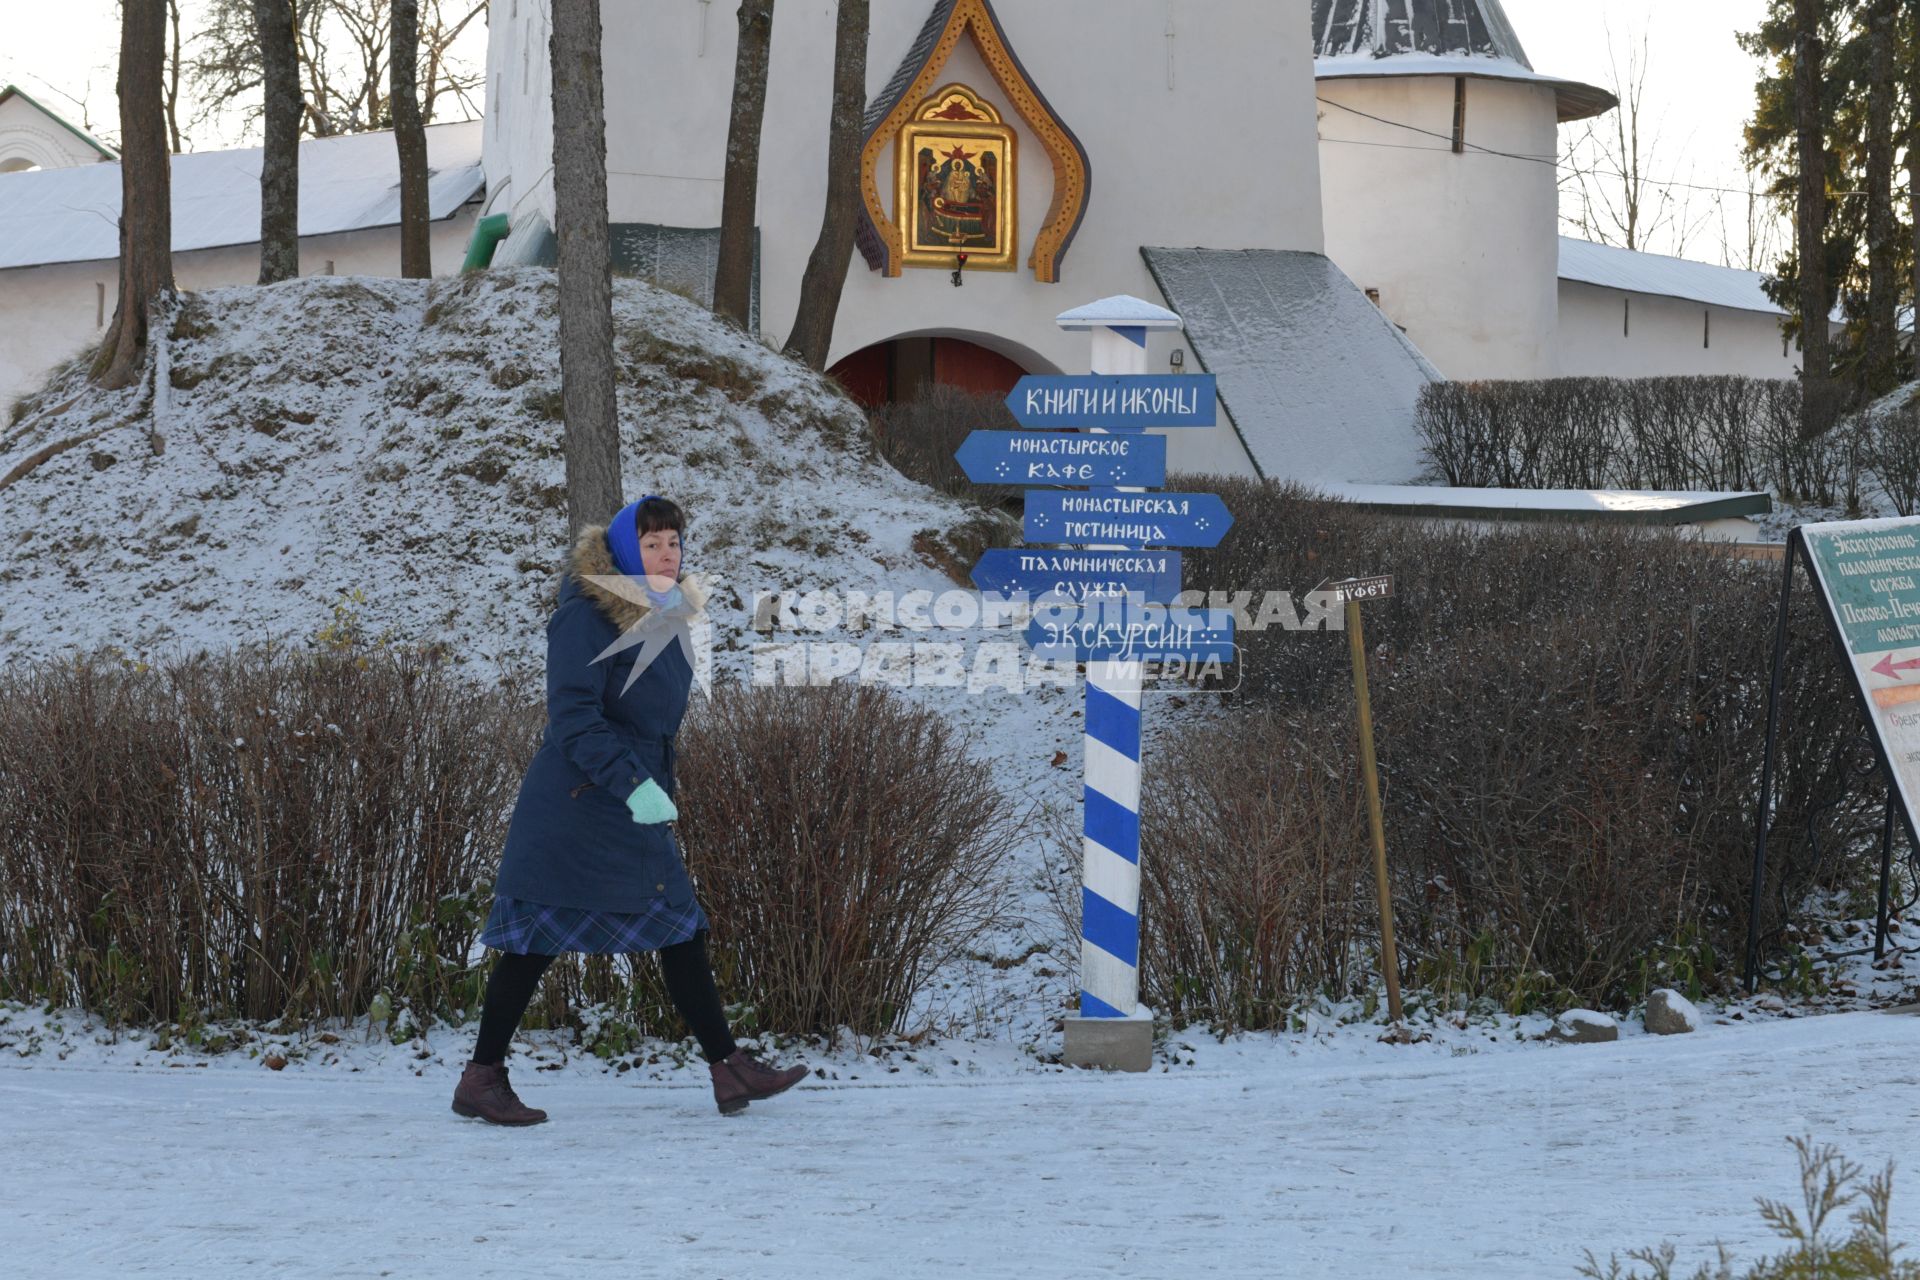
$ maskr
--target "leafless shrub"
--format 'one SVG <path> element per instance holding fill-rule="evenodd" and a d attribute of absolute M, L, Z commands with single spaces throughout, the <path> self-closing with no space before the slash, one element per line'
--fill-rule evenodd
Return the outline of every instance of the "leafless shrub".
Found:
<path fill-rule="evenodd" d="M 513 699 L 473 687 L 431 652 L 358 648 L 177 658 L 150 667 L 107 654 L 11 667 L 0 679 L 0 991 L 97 1009 L 119 1018 L 173 1022 L 207 1015 L 252 1018 L 359 1015 L 380 990 L 433 1007 L 473 1007 L 479 979 L 465 961 L 485 912 L 485 890 L 517 782 L 539 728 Z"/>
<path fill-rule="evenodd" d="M 1864 422 L 1870 466 L 1899 515 L 1911 517 L 1920 506 L 1920 404 L 1909 403 L 1868 416 Z"/>
<path fill-rule="evenodd" d="M 1830 383 L 1806 387 L 1801 381 L 1705 376 L 1628 379 L 1574 377 L 1545 380 L 1435 383 L 1424 390 L 1415 423 L 1435 471 L 1451 485 L 1529 488 L 1771 489 L 1783 497 L 1829 505 L 1857 500 L 1860 471 L 1857 439 L 1841 425 L 1845 390 Z M 1806 435 L 1803 400 L 1815 396 L 1818 433 Z"/>
<path fill-rule="evenodd" d="M 1018 840 L 1020 823 L 985 763 L 969 755 L 966 739 L 947 719 L 885 688 L 841 682 L 823 686 L 719 687 L 677 737 L 684 780 L 677 832 L 713 924 L 716 961 L 724 988 L 751 1002 L 759 1025 L 791 1031 L 874 1034 L 903 1029 L 914 998 L 933 971 L 963 951 L 1001 917 L 1006 856 Z"/>
<path fill-rule="evenodd" d="M 978 485 L 968 480 L 954 456 L 970 432 L 976 429 L 1013 430 L 1018 425 L 1001 397 L 971 392 L 951 385 L 930 383 L 913 400 L 885 405 L 870 415 L 872 430 L 880 452 L 901 473 L 947 494 L 993 503 L 1021 492 L 1014 486 Z"/>
<path fill-rule="evenodd" d="M 126 1021 L 193 1024 L 209 1019 L 389 1018 L 397 1039 L 436 1019 L 461 1020 L 477 1011 L 487 964 L 468 964 L 488 908 L 505 826 L 543 723 L 538 702 L 458 676 L 436 652 L 372 642 L 352 612 L 320 633 L 317 651 L 248 651 L 137 664 L 110 650 L 75 660 L 16 665 L 0 676 L 0 970 L 0 995 L 77 1005 Z M 726 691 L 691 715 L 679 734 L 681 835 L 715 926 L 723 989 L 750 1005 L 752 1030 L 875 1033 L 900 1028 L 927 977 L 999 919 L 1004 862 L 1018 826 L 987 769 L 946 722 L 880 689 L 838 687 Z M 632 1015 L 626 1029 L 681 1034 L 650 958 L 567 957 L 551 969 L 530 1025 L 574 1023 L 594 1004 Z"/>
<path fill-rule="evenodd" d="M 1219 550 L 1186 552 L 1188 588 L 1305 592 L 1326 579 L 1391 571 L 1396 594 L 1364 608 L 1396 906 L 1410 982 L 1492 996 L 1516 1009 L 1567 996 L 1595 1003 L 1632 997 L 1671 963 L 1725 979 L 1745 940 L 1752 837 L 1779 567 L 1746 562 L 1664 531 L 1535 523 L 1489 533 L 1363 515 L 1294 489 L 1214 476 L 1180 476 L 1177 487 L 1220 492 L 1237 521 Z M 1875 870 L 1858 852 L 1884 812 L 1852 703 L 1816 605 L 1801 591 L 1794 607 L 1764 928 L 1776 940 L 1812 884 L 1862 888 Z M 1348 861 L 1329 860 L 1317 887 L 1324 914 L 1294 925 L 1294 944 L 1347 929 L 1368 838 L 1344 790 L 1302 782 L 1314 768 L 1356 768 L 1348 640 L 1338 633 L 1273 629 L 1245 632 L 1236 715 L 1264 705 L 1286 725 L 1240 783 L 1286 793 L 1303 810 L 1277 838 L 1309 850 L 1317 839 L 1347 842 Z M 1185 904 L 1231 937 L 1241 910 L 1219 894 Z M 1160 856 L 1215 860 L 1189 819 Z M 1184 748 L 1238 776 L 1234 744 Z M 1255 1001 L 1215 1002 L 1240 1012 L 1312 992 L 1276 986 Z M 1342 979 L 1337 966 L 1292 971 L 1312 987 Z M 1194 960 L 1154 954 L 1144 962 L 1191 970 Z M 1204 869 L 1186 868 L 1182 885 L 1206 887 Z"/>
<path fill-rule="evenodd" d="M 1216 733 L 1198 734 L 1150 759 L 1142 797 L 1142 985 L 1147 1004 L 1181 1024 L 1199 1020 L 1223 1027 L 1281 1027 L 1302 994 L 1350 991 L 1358 985 L 1373 938 L 1369 846 L 1353 837 L 1366 829 L 1358 776 L 1346 760 L 1342 742 L 1304 741 L 1290 717 L 1251 707 Z"/>

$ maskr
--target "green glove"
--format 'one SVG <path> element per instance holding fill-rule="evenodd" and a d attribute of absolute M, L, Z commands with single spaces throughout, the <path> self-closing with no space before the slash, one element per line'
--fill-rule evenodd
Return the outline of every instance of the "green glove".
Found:
<path fill-rule="evenodd" d="M 636 823 L 653 824 L 668 822 L 677 818 L 677 809 L 671 800 L 652 778 L 648 778 L 628 796 L 626 803 Z"/>

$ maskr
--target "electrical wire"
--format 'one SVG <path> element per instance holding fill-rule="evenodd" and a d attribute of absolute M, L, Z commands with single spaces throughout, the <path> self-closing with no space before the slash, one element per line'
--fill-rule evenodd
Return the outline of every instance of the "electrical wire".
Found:
<path fill-rule="evenodd" d="M 1318 96 L 1318 102 L 1382 124 L 1441 140 L 1449 144 L 1446 148 L 1428 147 L 1351 139 L 1320 139 L 1339 145 L 1357 145 L 1421 151 L 1452 152 L 1453 136 L 1383 117 Z M 1462 148 L 1486 155 L 1545 165 L 1558 171 L 1576 174 L 1585 173 L 1631 181 L 1635 177 L 1618 171 L 1567 165 L 1555 157 L 1538 156 L 1487 147 L 1462 139 Z M 1683 189 L 1713 193 L 1743 195 L 1757 199 L 1766 194 L 1751 190 L 1641 177 L 1637 180 L 1654 187 Z M 1839 191 L 1830 195 L 1857 197 L 1867 193 L 1859 191 Z"/>

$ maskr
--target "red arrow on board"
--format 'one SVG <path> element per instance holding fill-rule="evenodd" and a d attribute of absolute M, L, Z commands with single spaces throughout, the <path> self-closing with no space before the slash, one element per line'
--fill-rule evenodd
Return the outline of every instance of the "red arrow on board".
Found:
<path fill-rule="evenodd" d="M 1888 678 L 1899 679 L 1898 672 L 1902 669 L 1920 668 L 1920 659 L 1912 659 L 1896 662 L 1892 660 L 1891 653 L 1884 657 L 1871 670 Z"/>

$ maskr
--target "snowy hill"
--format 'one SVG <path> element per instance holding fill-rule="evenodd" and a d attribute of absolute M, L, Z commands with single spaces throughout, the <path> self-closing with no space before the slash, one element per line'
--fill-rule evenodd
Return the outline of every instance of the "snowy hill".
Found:
<path fill-rule="evenodd" d="M 79 368 L 62 371 L 0 431 L 0 646 L 13 655 L 43 655 L 112 642 L 132 652 L 306 636 L 327 622 L 342 590 L 362 590 L 366 623 L 406 639 L 448 638 L 468 660 L 511 666 L 538 659 L 542 623 L 566 539 L 554 273 L 529 268 L 423 281 L 325 276 L 187 295 L 155 344 L 156 384 L 114 393 L 88 386 Z M 722 648 L 745 626 L 753 591 L 887 582 L 898 589 L 952 585 L 913 547 L 920 530 L 949 531 L 968 516 L 964 505 L 905 479 L 871 451 L 859 409 L 833 386 L 680 297 L 632 280 L 614 281 L 624 493 L 671 495 L 689 514 L 685 568 L 709 575 Z"/>
<path fill-rule="evenodd" d="M 369 634 L 448 642 L 481 679 L 497 674 L 537 697 L 544 671 L 544 628 L 566 543 L 555 282 L 551 269 L 524 268 L 428 281 L 327 277 L 190 294 L 156 336 L 157 404 L 150 385 L 109 393 L 87 384 L 83 366 L 60 372 L 0 433 L 0 651 L 14 658 L 50 656 L 110 644 L 136 656 L 279 639 L 298 644 L 332 622 L 343 591 L 363 593 L 351 606 Z M 962 543 L 979 510 L 904 477 L 873 451 L 862 412 L 832 384 L 675 294 L 622 278 L 613 282 L 624 495 L 660 492 L 689 514 L 683 567 L 709 580 L 716 680 L 748 679 L 758 641 L 870 642 L 840 626 L 803 636 L 756 637 L 750 630 L 755 599 L 768 591 L 944 592 L 972 558 Z M 901 690 L 964 730 L 1019 806 L 1070 805 L 1079 798 L 1080 692 L 1070 681 L 1034 689 L 931 684 Z M 1026 957 L 1049 915 L 1034 880 L 1047 836 L 1037 826 L 1008 861 L 1023 906 L 987 949 L 925 992 L 915 1021 L 1031 1039 L 1071 997 L 1063 964 L 993 965 L 992 956 Z M 977 653 L 983 641 L 1019 644 L 1012 632 L 965 625 L 930 635 L 894 631 L 894 641 L 934 639 Z"/>

